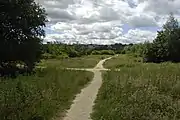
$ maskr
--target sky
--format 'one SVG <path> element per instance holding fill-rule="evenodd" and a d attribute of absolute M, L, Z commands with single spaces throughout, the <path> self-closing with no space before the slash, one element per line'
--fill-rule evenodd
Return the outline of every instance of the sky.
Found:
<path fill-rule="evenodd" d="M 57 41 L 70 44 L 74 43 L 87 44 L 109 44 L 120 43 L 124 44 L 133 43 L 142 43 L 146 41 L 152 41 L 157 35 L 157 30 L 161 29 L 163 24 L 165 23 L 170 12 L 173 12 L 175 17 L 180 21 L 180 0 L 35 0 L 39 3 L 45 8 L 48 15 L 48 19 L 49 21 L 45 29 L 46 33 L 46 37 L 44 38 L 44 42 Z"/>

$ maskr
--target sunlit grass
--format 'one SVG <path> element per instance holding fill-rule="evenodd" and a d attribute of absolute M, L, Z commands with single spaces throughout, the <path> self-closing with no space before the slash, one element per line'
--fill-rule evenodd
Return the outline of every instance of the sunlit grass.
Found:
<path fill-rule="evenodd" d="M 43 61 L 38 65 L 41 66 L 50 66 L 54 67 L 67 68 L 91 68 L 95 67 L 95 66 L 100 60 L 110 56 L 111 55 L 91 55 L 87 56 L 75 58 L 71 58 L 61 59 L 52 59 Z"/>
<path fill-rule="evenodd" d="M 104 78 L 102 87 L 100 89 L 96 102 L 92 116 L 93 120 L 176 120 L 180 119 L 180 72 L 179 73 L 180 68 L 180 64 L 168 63 L 155 64 L 153 63 L 144 63 L 140 62 L 136 63 L 136 61 L 130 64 L 134 66 L 129 66 L 129 62 L 125 61 L 130 61 L 137 58 L 132 58 L 127 56 L 123 56 L 123 61 L 120 55 L 118 63 L 118 58 L 114 58 L 116 59 L 111 61 L 111 60 L 107 61 L 106 65 L 110 68 L 116 68 L 120 69 L 120 72 L 113 71 L 104 73 L 102 78 Z M 117 61 L 114 63 L 109 63 L 113 61 Z"/>
<path fill-rule="evenodd" d="M 107 68 L 112 69 L 124 67 L 133 67 L 137 65 L 140 65 L 142 61 L 143 60 L 139 57 L 135 57 L 131 55 L 118 55 L 118 57 L 113 57 L 113 58 L 109 60 L 104 63 L 104 67 Z"/>
<path fill-rule="evenodd" d="M 80 92 L 81 89 L 91 81 L 93 77 L 93 73 L 89 72 L 81 71 L 75 71 L 61 70 L 63 69 L 57 67 L 53 67 L 54 62 L 50 64 L 48 64 L 47 68 L 43 69 L 37 69 L 35 74 L 34 75 L 26 76 L 18 76 L 18 77 L 14 79 L 8 78 L 6 79 L 0 78 L 0 120 L 50 120 L 58 114 L 58 118 L 61 118 L 64 114 L 64 113 L 70 106 L 76 94 Z"/>

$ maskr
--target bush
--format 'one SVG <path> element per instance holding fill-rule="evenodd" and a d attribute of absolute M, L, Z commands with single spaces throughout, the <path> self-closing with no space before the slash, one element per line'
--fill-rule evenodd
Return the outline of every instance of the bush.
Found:
<path fill-rule="evenodd" d="M 93 50 L 91 54 L 94 55 L 100 55 L 101 54 L 100 51 L 94 50 L 94 52 Z"/>
<path fill-rule="evenodd" d="M 121 54 L 125 54 L 126 53 L 124 49 L 123 51 L 122 49 Z"/>
<path fill-rule="evenodd" d="M 56 58 L 56 56 L 48 53 L 44 53 L 42 56 L 42 59 L 52 59 Z"/>
<path fill-rule="evenodd" d="M 68 54 L 69 57 L 80 57 L 79 53 L 76 51 L 69 51 Z"/>
<path fill-rule="evenodd" d="M 102 50 L 101 53 L 101 55 L 115 55 L 115 52 L 112 50 Z"/>

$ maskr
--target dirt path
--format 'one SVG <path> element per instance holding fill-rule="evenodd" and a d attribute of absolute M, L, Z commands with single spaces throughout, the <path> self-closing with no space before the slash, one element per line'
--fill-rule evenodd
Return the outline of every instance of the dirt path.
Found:
<path fill-rule="evenodd" d="M 67 112 L 66 117 L 62 120 L 91 120 L 90 117 L 90 113 L 92 112 L 92 108 L 94 104 L 94 102 L 96 98 L 98 91 L 101 86 L 102 82 L 101 70 L 108 70 L 103 67 L 103 63 L 107 60 L 112 58 L 112 57 L 101 60 L 93 69 L 86 69 L 74 68 L 74 70 L 83 70 L 90 71 L 94 73 L 94 77 L 92 81 L 86 88 L 82 89 L 80 94 L 78 94 L 72 104 L 70 109 Z"/>

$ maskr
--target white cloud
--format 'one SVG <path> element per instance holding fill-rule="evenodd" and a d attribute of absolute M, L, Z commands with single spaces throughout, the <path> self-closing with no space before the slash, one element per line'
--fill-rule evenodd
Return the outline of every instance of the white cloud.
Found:
<path fill-rule="evenodd" d="M 142 27 L 146 26 L 147 27 L 157 26 L 157 24 L 155 18 L 153 16 L 146 14 L 139 14 L 129 17 L 129 24 L 135 27 Z"/>
<path fill-rule="evenodd" d="M 147 40 L 152 40 L 156 35 L 156 31 L 140 30 L 139 27 L 158 27 L 162 26 L 165 22 L 167 18 L 167 16 L 170 12 L 174 12 L 176 17 L 180 20 L 180 0 L 121 0 L 35 0 L 44 6 L 48 14 L 48 18 L 51 20 L 49 29 L 55 33 L 60 33 L 58 34 L 50 34 L 46 36 L 46 41 L 56 40 L 68 43 L 76 42 L 83 43 L 93 43 L 106 44 L 115 43 L 120 41 L 124 43 L 128 43 L 132 42 L 134 43 L 143 42 Z M 122 26 L 127 24 L 131 28 L 127 33 L 123 32 Z"/>
<path fill-rule="evenodd" d="M 93 32 L 86 35 L 75 35 L 67 33 L 61 35 L 57 34 L 51 34 L 46 37 L 46 41 L 57 41 L 67 43 L 75 43 L 80 42 L 78 43 L 89 44 L 87 43 L 94 44 L 105 44 L 122 43 L 126 43 L 124 44 L 131 43 L 138 43 L 148 41 L 152 41 L 155 36 L 156 38 L 156 32 L 153 32 L 145 30 L 137 29 L 129 30 L 126 34 L 122 34 L 122 29 L 120 28 L 115 27 L 115 28 L 111 30 L 112 31 L 106 33 L 98 32 Z M 117 30 L 119 34 L 115 34 L 117 33 Z"/>
<path fill-rule="evenodd" d="M 148 0 L 144 2 L 147 2 L 147 6 L 146 6 L 145 10 L 150 11 L 152 11 L 158 14 L 162 14 L 164 15 L 169 14 L 169 12 L 179 13 L 180 5 L 180 1 L 178 0 Z"/>
<path fill-rule="evenodd" d="M 57 30 L 60 31 L 67 30 L 71 30 L 72 28 L 70 24 L 68 23 L 63 22 L 59 22 L 51 26 L 51 29 L 55 31 Z"/>
<path fill-rule="evenodd" d="M 134 43 L 138 43 L 148 41 L 152 41 L 156 35 L 156 32 L 146 31 L 148 30 L 133 29 L 135 30 L 129 30 L 127 34 L 124 35 L 125 38 L 134 42 Z"/>

